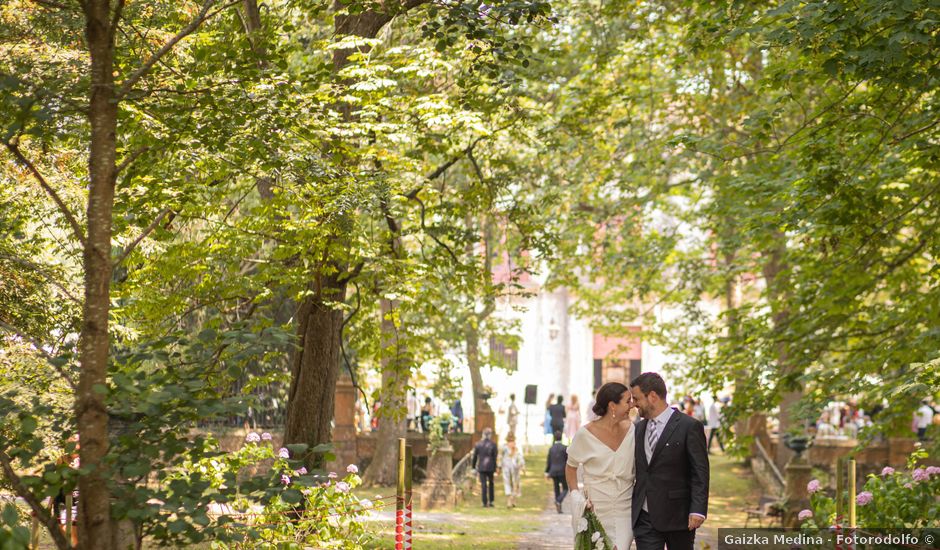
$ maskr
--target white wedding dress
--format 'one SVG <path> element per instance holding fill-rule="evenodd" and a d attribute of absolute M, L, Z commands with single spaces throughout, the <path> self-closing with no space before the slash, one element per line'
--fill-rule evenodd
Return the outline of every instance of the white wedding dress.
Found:
<path fill-rule="evenodd" d="M 568 449 L 568 465 L 575 468 L 580 467 L 584 488 L 585 497 L 592 502 L 596 514 L 607 534 L 618 550 L 629 550 L 633 540 L 631 503 L 635 476 L 635 427 L 631 426 L 630 430 L 616 451 L 612 450 L 587 429 L 587 426 L 582 426 L 575 435 Z"/>

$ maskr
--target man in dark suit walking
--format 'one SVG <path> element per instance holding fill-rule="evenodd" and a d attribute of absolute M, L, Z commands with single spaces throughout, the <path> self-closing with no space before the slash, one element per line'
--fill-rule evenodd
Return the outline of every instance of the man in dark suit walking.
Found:
<path fill-rule="evenodd" d="M 497 468 L 497 453 L 498 449 L 496 443 L 491 440 L 493 432 L 491 428 L 485 428 L 482 433 L 482 438 L 474 447 L 471 463 L 471 467 L 478 471 L 481 487 L 482 503 L 484 507 L 493 507 L 494 497 L 494 474 Z"/>
<path fill-rule="evenodd" d="M 636 478 L 632 502 L 632 519 L 637 550 L 662 550 L 667 545 L 670 550 L 692 550 L 696 530 L 706 519 L 709 484 L 709 464 L 703 423 L 668 406 L 665 382 L 657 373 L 647 372 L 636 377 L 630 384 L 631 393 L 643 419 L 636 424 Z"/>

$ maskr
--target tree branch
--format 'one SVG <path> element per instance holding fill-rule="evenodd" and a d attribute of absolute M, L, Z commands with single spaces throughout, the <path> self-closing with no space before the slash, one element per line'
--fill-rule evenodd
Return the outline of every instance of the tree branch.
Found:
<path fill-rule="evenodd" d="M 149 151 L 152 148 L 149 146 L 144 146 L 127 156 L 117 167 L 115 171 L 115 175 L 119 174 L 135 161 L 143 154 Z"/>
<path fill-rule="evenodd" d="M 138 236 L 134 241 L 127 245 L 113 265 L 114 268 L 121 264 L 137 245 L 151 233 L 160 223 L 164 217 L 173 210 L 170 208 L 164 208 L 158 215 Z"/>
<path fill-rule="evenodd" d="M 66 297 L 76 304 L 81 305 L 82 301 L 75 297 L 65 285 L 58 281 L 56 277 L 46 272 L 44 266 L 37 264 L 10 254 L 1 254 L 0 258 L 5 259 L 11 262 L 18 264 L 34 271 L 42 277 L 49 283 L 59 288 Z"/>
<path fill-rule="evenodd" d="M 25 340 L 31 344 L 46 360 L 57 372 L 64 381 L 69 385 L 72 390 L 77 392 L 77 386 L 62 366 L 56 364 L 55 358 L 42 347 L 42 343 L 28 335 L 23 333 L 14 327 L 0 320 L 0 329 L 7 331 L 7 332 Z"/>
<path fill-rule="evenodd" d="M 75 235 L 83 246 L 85 245 L 85 238 L 84 233 L 76 218 L 56 192 L 47 182 L 35 166 L 22 154 L 17 145 L 8 141 L 4 141 L 4 145 L 10 150 L 14 157 L 27 168 L 47 194 L 53 199 L 61 213 L 65 216 Z"/>
<path fill-rule="evenodd" d="M 170 52 L 180 41 L 197 30 L 207 20 L 228 8 L 237 4 L 238 0 L 230 2 L 210 13 L 211 9 L 217 0 L 206 0 L 197 16 L 193 20 L 166 43 L 125 80 L 115 94 L 115 98 L 119 100 L 125 96 L 141 78 L 145 76 L 160 59 Z"/>
<path fill-rule="evenodd" d="M 61 549 L 68 549 L 70 546 L 59 526 L 57 518 L 53 518 L 46 510 L 41 503 L 23 483 L 12 467 L 12 461 L 8 454 L 4 450 L 0 450 L 0 467 L 16 494 L 28 503 L 33 512 L 40 521 L 47 529 L 56 546 Z"/>

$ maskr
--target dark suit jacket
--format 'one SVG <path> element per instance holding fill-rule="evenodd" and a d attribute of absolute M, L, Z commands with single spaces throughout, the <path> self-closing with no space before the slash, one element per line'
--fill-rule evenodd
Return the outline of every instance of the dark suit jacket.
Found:
<path fill-rule="evenodd" d="M 559 442 L 555 442 L 550 448 L 548 452 L 545 473 L 553 477 L 565 475 L 565 468 L 567 461 L 567 447 Z"/>
<path fill-rule="evenodd" d="M 648 510 L 652 526 L 659 532 L 687 530 L 689 513 L 707 514 L 709 483 L 709 465 L 704 428 L 702 422 L 675 409 L 661 434 L 648 464 L 645 449 L 647 419 L 637 422 L 635 461 L 636 465 L 636 476 L 632 504 L 632 522 L 636 525 L 644 500 L 648 498 Z"/>
<path fill-rule="evenodd" d="M 553 430 L 563 430 L 566 416 L 566 410 L 564 405 L 555 403 L 548 408 L 551 419 L 550 424 Z"/>
<path fill-rule="evenodd" d="M 472 457 L 471 466 L 481 473 L 490 473 L 495 472 L 497 465 L 497 446 L 493 441 L 486 439 L 481 439 L 475 446 Z"/>

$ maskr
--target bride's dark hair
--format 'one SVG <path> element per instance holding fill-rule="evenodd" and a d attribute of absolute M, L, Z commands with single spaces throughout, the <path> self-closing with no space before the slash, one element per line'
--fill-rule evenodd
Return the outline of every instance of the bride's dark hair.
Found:
<path fill-rule="evenodd" d="M 595 402 L 592 410 L 597 416 L 602 417 L 607 414 L 609 406 L 611 402 L 615 403 L 619 402 L 624 393 L 630 390 L 625 385 L 617 382 L 609 382 L 600 387 L 596 393 Z"/>

